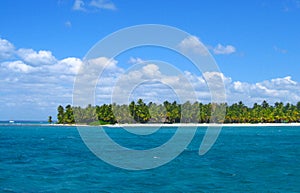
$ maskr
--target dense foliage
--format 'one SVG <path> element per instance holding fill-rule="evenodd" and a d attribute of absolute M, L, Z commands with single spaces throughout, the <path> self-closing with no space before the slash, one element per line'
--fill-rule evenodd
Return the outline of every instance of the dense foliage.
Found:
<path fill-rule="evenodd" d="M 68 105 L 64 108 L 61 106 L 58 107 L 57 119 L 59 124 L 67 124 L 78 123 L 84 123 L 88 124 L 92 123 L 101 124 L 128 123 L 145 123 L 149 122 L 154 123 L 208 123 L 212 121 L 220 123 L 279 123 L 300 122 L 300 102 L 295 105 L 288 103 L 276 102 L 273 106 L 264 101 L 260 104 L 255 103 L 252 107 L 248 107 L 241 102 L 230 105 L 226 104 L 203 104 L 198 102 L 192 103 L 188 101 L 182 104 L 177 104 L 176 100 L 172 103 L 166 101 L 162 104 L 151 103 L 145 104 L 141 98 L 136 102 L 132 101 L 129 105 L 108 104 L 104 104 L 100 106 L 93 106 L 89 105 L 85 108 L 79 107 L 72 107 Z M 217 108 L 226 110 L 226 116 L 222 116 L 222 112 L 214 116 L 215 120 L 211 120 L 212 114 Z"/>

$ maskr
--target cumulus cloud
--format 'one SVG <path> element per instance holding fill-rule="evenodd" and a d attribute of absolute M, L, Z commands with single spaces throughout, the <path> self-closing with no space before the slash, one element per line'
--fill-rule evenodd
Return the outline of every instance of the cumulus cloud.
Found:
<path fill-rule="evenodd" d="M 161 67 L 159 63 L 144 63 L 144 64 L 136 66 L 125 73 L 121 74 L 118 78 L 117 82 L 115 82 L 113 86 L 113 91 L 111 95 L 114 102 L 124 104 L 122 103 L 127 103 L 134 99 L 143 98 L 147 102 L 153 101 L 161 103 L 166 100 L 176 100 L 180 98 L 182 102 L 183 101 L 196 101 L 195 96 L 193 91 L 192 84 L 184 74 L 184 73 L 177 72 L 177 74 L 170 74 L 169 71 L 173 69 L 168 69 L 164 67 L 160 68 Z"/>
<path fill-rule="evenodd" d="M 211 88 L 216 92 L 220 92 L 225 89 L 227 102 L 232 103 L 242 101 L 248 105 L 251 105 L 256 102 L 261 103 L 264 99 L 272 103 L 279 101 L 295 103 L 300 100 L 300 84 L 294 80 L 289 76 L 281 78 L 277 78 L 260 82 L 252 83 L 238 81 L 233 81 L 232 78 L 225 75 L 219 72 L 206 72 L 200 76 L 188 71 L 183 72 L 183 74 L 171 75 L 162 70 L 158 64 L 148 64 L 144 63 L 144 64 L 125 73 L 121 73 L 116 76 L 115 79 L 107 79 L 107 82 L 104 87 L 99 88 L 99 93 L 97 97 L 102 98 L 102 102 L 106 100 L 110 100 L 112 95 L 113 95 L 115 102 L 126 103 L 130 100 L 135 99 L 134 97 L 139 97 L 144 99 L 147 101 L 158 101 L 162 102 L 167 99 L 174 99 L 176 95 L 168 96 L 171 93 L 178 93 L 185 97 L 184 99 L 190 100 L 189 95 L 194 92 L 198 100 L 205 103 L 211 102 Z M 225 97 L 216 97 L 217 100 L 224 101 Z M 190 86 L 192 86 L 192 92 L 191 91 Z"/>
<path fill-rule="evenodd" d="M 157 65 L 153 64 L 149 64 L 147 65 L 142 68 L 142 72 L 147 76 L 151 77 L 152 78 L 156 78 L 154 77 L 160 76 L 161 72 L 159 71 L 159 67 Z"/>
<path fill-rule="evenodd" d="M 17 61 L 9 62 L 5 62 L 1 64 L 1 66 L 6 68 L 15 72 L 27 73 L 32 72 L 37 70 L 33 67 L 26 64 L 19 60 Z"/>
<path fill-rule="evenodd" d="M 228 91 L 231 95 L 230 99 L 231 101 L 238 100 L 247 101 L 249 105 L 250 105 L 256 102 L 259 103 L 265 100 L 271 103 L 278 102 L 278 101 L 295 103 L 300 101 L 300 84 L 292 79 L 289 75 L 286 77 L 273 79 L 255 83 L 251 83 L 236 81 L 229 85 L 228 86 Z"/>
<path fill-rule="evenodd" d="M 54 116 L 56 114 L 55 109 L 57 105 L 71 103 L 73 83 L 76 75 L 82 63 L 81 59 L 73 57 L 69 57 L 58 60 L 53 56 L 51 51 L 41 50 L 37 51 L 30 49 L 23 48 L 19 49 L 14 48 L 13 44 L 6 40 L 2 42 L 2 53 L 7 58 L 0 61 L 0 87 L 1 93 L 0 100 L 4 110 L 2 112 L 9 112 L 5 114 L 0 113 L 0 117 L 14 118 L 8 114 L 18 115 L 20 119 L 27 119 L 26 115 L 30 115 L 32 117 L 30 118 L 43 119 L 50 114 Z M 22 111 L 22 114 L 17 112 L 13 113 L 10 108 L 14 105 L 19 111 Z M 32 112 L 38 112 L 33 115 Z M 6 45 L 4 50 L 4 45 Z"/>
<path fill-rule="evenodd" d="M 204 71 L 203 76 L 207 81 L 211 81 L 215 84 L 216 84 L 218 80 L 218 82 L 231 83 L 231 78 L 225 76 L 223 73 L 219 72 L 205 72 Z"/>
<path fill-rule="evenodd" d="M 34 106 L 36 109 L 36 116 L 39 118 L 45 118 L 50 114 L 55 117 L 56 111 L 56 107 L 61 104 L 64 105 L 72 102 L 74 80 L 79 71 L 81 78 L 87 83 L 82 85 L 80 92 L 86 92 L 88 97 L 96 94 L 96 104 L 116 102 L 125 103 L 133 99 L 142 98 L 146 101 L 162 102 L 165 100 L 177 100 L 180 95 L 183 99 L 192 101 L 194 92 L 199 101 L 205 103 L 211 102 L 211 94 L 208 88 L 223 89 L 220 81 L 224 82 L 228 104 L 241 101 L 248 105 L 251 105 L 256 102 L 261 103 L 264 99 L 271 103 L 278 101 L 294 103 L 300 101 L 300 83 L 296 81 L 290 76 L 276 78 L 254 83 L 245 82 L 234 80 L 221 72 L 206 72 L 201 75 L 197 75 L 190 71 L 174 73 L 170 73 L 171 69 L 159 65 L 159 63 L 151 62 L 144 62 L 144 60 L 138 57 L 129 59 L 129 63 L 143 63 L 140 65 L 132 65 L 129 69 L 125 69 L 119 66 L 119 61 L 104 57 L 100 57 L 85 61 L 74 57 L 67 57 L 59 60 L 55 58 L 50 51 L 37 51 L 30 49 L 14 49 L 16 53 L 13 58 L 10 58 L 0 63 L 0 88 L 1 92 L 0 101 L 0 105 L 4 108 L 3 112 L 7 112 L 14 104 L 17 109 L 24 108 L 25 115 L 27 107 Z M 95 92 L 91 94 L 85 88 L 97 85 Z M 0 116 L 7 116 L 0 112 Z M 115 97 L 113 102 L 111 96 Z"/>
<path fill-rule="evenodd" d="M 66 58 L 59 61 L 55 64 L 51 66 L 46 67 L 46 69 L 54 73 L 65 74 L 77 74 L 82 64 L 82 61 L 80 59 L 73 57 L 68 57 L 70 58 Z"/>
<path fill-rule="evenodd" d="M 214 48 L 213 49 L 213 53 L 217 55 L 223 54 L 228 55 L 226 54 L 231 54 L 236 52 L 236 48 L 234 46 L 230 45 L 222 46 L 224 45 L 219 44 Z"/>
<path fill-rule="evenodd" d="M 118 62 L 116 60 L 105 57 L 100 57 L 96 58 L 90 59 L 85 64 L 91 65 L 89 66 L 93 69 L 96 68 L 104 69 L 104 68 L 108 69 L 112 69 L 116 68 L 116 66 Z"/>
<path fill-rule="evenodd" d="M 178 45 L 178 47 L 182 52 L 187 53 L 193 54 L 208 55 L 208 51 L 207 49 L 211 50 L 214 54 L 219 55 L 226 55 L 231 54 L 236 52 L 236 48 L 234 46 L 230 45 L 223 46 L 222 44 L 219 44 L 216 46 L 215 47 L 207 45 L 207 47 L 208 48 L 206 48 L 202 42 L 200 41 L 198 37 L 194 36 L 189 36 L 182 40 Z"/>
<path fill-rule="evenodd" d="M 6 59 L 11 57 L 14 53 L 15 49 L 13 44 L 8 41 L 8 40 L 0 38 L 0 60 L 2 59 Z"/>
<path fill-rule="evenodd" d="M 195 75 L 190 72 L 185 72 L 185 75 L 191 83 L 195 89 L 197 96 L 200 101 L 209 102 L 210 100 L 211 94 L 207 86 L 209 86 L 217 90 L 220 85 L 216 84 L 221 80 L 224 82 L 226 93 L 226 99 L 229 104 L 241 101 L 250 106 L 256 103 L 260 103 L 264 100 L 268 101 L 271 104 L 280 101 L 284 102 L 297 103 L 300 99 L 300 83 L 294 80 L 289 76 L 280 78 L 276 78 L 259 82 L 253 83 L 244 82 L 238 81 L 233 81 L 231 77 L 226 76 L 222 73 L 218 72 L 207 72 L 199 76 Z M 206 82 L 211 81 L 211 86 Z"/>
<path fill-rule="evenodd" d="M 194 36 L 189 36 L 184 39 L 178 44 L 178 48 L 185 53 L 190 53 L 194 54 L 207 55 L 208 53 L 207 49 L 204 46 L 200 41 L 198 37 Z"/>
<path fill-rule="evenodd" d="M 19 57 L 25 61 L 27 63 L 31 64 L 35 66 L 44 65 L 49 65 L 53 64 L 57 61 L 55 57 L 52 54 L 52 52 L 43 50 L 41 50 L 37 52 L 31 49 L 19 49 L 17 53 L 18 53 Z"/>

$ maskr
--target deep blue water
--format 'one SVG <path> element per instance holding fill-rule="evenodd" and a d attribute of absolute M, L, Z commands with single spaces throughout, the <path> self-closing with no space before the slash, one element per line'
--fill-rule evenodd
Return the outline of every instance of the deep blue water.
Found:
<path fill-rule="evenodd" d="M 198 128 L 197 133 L 189 147 L 178 157 L 166 165 L 154 169 L 139 171 L 130 171 L 113 167 L 99 159 L 88 149 L 82 141 L 75 127 L 66 127 L 22 125 L 1 125 L 0 130 L 0 192 L 300 192 L 300 127 L 246 127 L 234 128 L 229 127 L 223 128 L 218 140 L 210 151 L 203 156 L 198 156 L 198 149 L 206 128 Z M 130 148 L 143 149 L 157 146 L 171 137 L 177 129 L 171 128 L 160 129 L 156 134 L 145 137 L 138 137 L 128 134 L 120 129 L 112 128 L 105 131 L 119 143 Z"/>

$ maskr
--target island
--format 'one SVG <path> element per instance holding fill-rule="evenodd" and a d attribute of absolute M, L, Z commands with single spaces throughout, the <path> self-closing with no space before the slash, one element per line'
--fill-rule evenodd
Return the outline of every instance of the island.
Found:
<path fill-rule="evenodd" d="M 141 98 L 136 101 L 132 101 L 129 105 L 123 104 L 106 104 L 93 106 L 89 105 L 86 107 L 74 107 L 70 105 L 66 105 L 65 108 L 61 105 L 57 107 L 57 124 L 70 124 L 93 125 L 133 124 L 158 123 L 170 124 L 183 123 L 222 123 L 226 124 L 231 123 L 248 123 L 252 124 L 259 123 L 300 123 L 300 101 L 296 104 L 277 102 L 271 105 L 265 100 L 260 104 L 254 103 L 252 107 L 246 106 L 242 101 L 228 105 L 227 103 L 219 104 L 210 103 L 206 104 L 199 102 L 192 103 L 188 101 L 182 104 L 178 104 L 176 101 L 172 102 L 166 101 L 161 104 L 150 102 L 147 105 Z M 214 120 L 212 120 L 212 111 L 220 113 L 213 116 Z M 52 120 L 49 116 L 49 121 Z"/>

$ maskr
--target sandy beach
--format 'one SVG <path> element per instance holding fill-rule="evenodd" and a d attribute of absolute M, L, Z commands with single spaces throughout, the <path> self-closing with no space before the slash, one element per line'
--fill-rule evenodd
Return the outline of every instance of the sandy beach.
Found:
<path fill-rule="evenodd" d="M 156 126 L 163 127 L 195 127 L 193 126 L 200 127 L 217 126 L 228 127 L 259 127 L 278 126 L 300 126 L 300 123 L 259 123 L 255 124 L 245 123 L 241 123 L 231 124 L 233 123 L 227 124 L 202 124 L 184 123 L 177 123 L 173 124 L 122 124 L 108 125 L 105 126 L 109 127 L 158 127 Z"/>
<path fill-rule="evenodd" d="M 203 123 L 205 124 L 187 123 L 182 123 L 166 124 L 162 124 L 156 123 L 158 124 L 152 123 L 144 124 L 124 124 L 104 125 L 101 126 L 105 127 L 109 127 L 113 128 L 122 127 L 207 127 L 212 126 L 231 127 L 267 127 L 274 126 L 278 127 L 291 126 L 300 126 L 300 123 L 257 123 L 253 124 L 249 123 L 239 123 L 231 124 L 233 123 L 227 124 L 209 124 Z M 82 124 L 49 124 L 52 126 L 78 126 L 83 127 L 81 126 L 88 127 L 93 127 L 93 126 Z"/>

